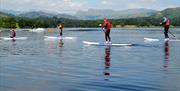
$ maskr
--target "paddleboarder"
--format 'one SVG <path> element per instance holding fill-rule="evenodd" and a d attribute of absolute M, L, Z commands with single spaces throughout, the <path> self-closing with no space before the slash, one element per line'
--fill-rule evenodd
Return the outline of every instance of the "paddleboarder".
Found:
<path fill-rule="evenodd" d="M 111 25 L 110 21 L 106 18 L 104 18 L 104 21 L 102 25 L 102 28 L 106 30 L 105 33 L 105 38 L 106 42 L 104 43 L 109 44 L 111 44 L 110 31 Z"/>
<path fill-rule="evenodd" d="M 164 31 L 165 39 L 169 40 L 168 31 L 169 33 L 170 20 L 166 17 L 168 16 L 163 16 L 162 22 L 159 24 L 164 25 Z"/>
<path fill-rule="evenodd" d="M 15 38 L 16 37 L 16 33 L 14 29 L 12 29 L 11 32 L 11 34 L 10 38 Z"/>
<path fill-rule="evenodd" d="M 63 32 L 62 34 L 63 30 L 63 24 L 61 23 L 59 23 L 58 28 L 60 36 L 61 39 L 63 34 Z"/>

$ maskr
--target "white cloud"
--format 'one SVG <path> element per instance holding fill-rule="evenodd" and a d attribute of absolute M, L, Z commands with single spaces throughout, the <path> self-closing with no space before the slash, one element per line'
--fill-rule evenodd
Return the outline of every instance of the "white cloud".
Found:
<path fill-rule="evenodd" d="M 103 0 L 105 1 L 100 2 L 105 5 L 106 3 L 107 5 L 107 1 Z"/>
<path fill-rule="evenodd" d="M 141 2 L 147 2 L 151 3 L 152 2 L 156 2 L 158 0 L 138 0 Z"/>

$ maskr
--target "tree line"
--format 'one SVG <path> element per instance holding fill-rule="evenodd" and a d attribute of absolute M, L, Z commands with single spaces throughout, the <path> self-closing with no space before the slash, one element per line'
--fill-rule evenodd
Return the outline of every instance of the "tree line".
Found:
<path fill-rule="evenodd" d="M 40 28 L 38 27 L 44 28 L 57 27 L 58 23 L 63 23 L 64 25 L 64 27 L 98 27 L 99 24 L 103 22 L 103 20 L 75 20 L 62 18 L 52 17 L 42 17 L 31 19 L 32 18 L 18 17 L 9 16 L 7 17 L 0 17 L 0 28 Z M 116 27 L 120 26 L 121 27 L 125 27 L 127 25 L 133 25 L 137 27 L 145 27 L 160 26 L 159 22 L 160 24 L 161 17 L 156 18 L 154 17 L 142 17 L 140 18 L 121 19 L 110 19 L 112 26 L 112 27 Z M 172 27 L 173 26 L 180 26 L 180 17 L 176 18 L 170 18 Z"/>

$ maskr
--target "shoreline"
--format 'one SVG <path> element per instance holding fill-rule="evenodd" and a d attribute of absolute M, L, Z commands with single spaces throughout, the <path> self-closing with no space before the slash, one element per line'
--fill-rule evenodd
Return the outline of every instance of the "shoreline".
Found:
<path fill-rule="evenodd" d="M 110 29 L 162 29 L 165 27 L 113 27 Z M 76 29 L 74 30 L 81 29 L 79 30 L 88 29 L 102 29 L 98 27 L 67 27 L 63 29 L 66 30 L 73 30 Z M 25 31 L 32 30 L 32 28 L 16 28 L 18 29 L 14 29 L 17 30 L 20 31 L 18 30 Z M 13 28 L 0 28 L 0 32 L 5 31 L 9 31 Z M 176 29 L 180 28 L 180 27 L 171 27 L 169 28 Z M 50 29 L 48 28 L 41 28 L 44 29 Z M 33 28 L 34 29 L 39 29 L 37 28 Z M 56 28 L 55 27 L 55 29 L 56 29 Z"/>

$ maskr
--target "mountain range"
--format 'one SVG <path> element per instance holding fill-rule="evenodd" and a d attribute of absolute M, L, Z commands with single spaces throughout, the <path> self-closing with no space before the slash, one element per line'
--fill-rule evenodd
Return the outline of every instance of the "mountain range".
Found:
<path fill-rule="evenodd" d="M 160 11 L 149 9 L 140 8 L 138 9 L 130 9 L 119 11 L 117 11 L 109 9 L 100 9 L 102 10 L 96 9 L 90 9 L 86 11 L 78 11 L 74 14 L 73 15 L 67 14 L 52 13 L 50 12 L 36 11 L 24 12 L 9 10 L 0 10 L 0 16 L 14 16 L 23 17 L 32 18 L 45 17 L 49 17 L 66 18 L 71 19 L 86 20 L 90 20 L 103 19 L 105 17 L 112 19 L 120 19 L 133 18 L 144 17 L 148 17 L 152 16 L 155 17 L 159 17 L 163 15 L 166 15 L 172 17 L 179 17 L 180 11 L 180 7 L 176 7 L 178 8 L 168 8 L 164 10 Z"/>
<path fill-rule="evenodd" d="M 92 20 L 97 19 L 103 19 L 105 17 L 112 19 L 128 18 L 144 17 L 147 17 L 152 15 L 158 12 L 159 11 L 149 9 L 145 9 L 141 8 L 142 9 L 130 9 L 119 11 L 109 10 L 111 9 L 107 10 L 109 9 L 104 10 L 90 9 L 87 11 L 78 11 L 75 15 L 78 17 L 82 19 L 89 19 L 91 20 L 94 19 Z"/>

